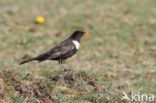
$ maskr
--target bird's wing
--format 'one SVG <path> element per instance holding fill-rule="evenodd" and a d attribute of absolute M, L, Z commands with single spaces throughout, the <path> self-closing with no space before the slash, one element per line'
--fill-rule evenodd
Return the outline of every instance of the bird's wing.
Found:
<path fill-rule="evenodd" d="M 68 42 L 70 41 L 66 40 L 64 41 L 57 45 L 53 48 L 44 53 L 39 55 L 39 56 L 36 57 L 36 61 L 37 59 L 40 63 L 41 62 L 45 60 L 49 60 L 57 57 L 63 54 L 64 54 L 70 50 L 68 49 L 73 49 L 68 47 L 72 44 Z"/>
<path fill-rule="evenodd" d="M 53 59 L 61 56 L 73 50 L 74 48 L 73 43 L 70 42 L 72 41 L 65 41 L 57 45 L 52 49 L 50 50 L 48 59 L 51 60 L 49 59 Z"/>
<path fill-rule="evenodd" d="M 41 62 L 45 60 L 48 60 L 46 59 L 50 56 L 49 51 L 48 51 L 44 53 L 39 55 L 39 56 L 36 57 L 36 61 L 37 59 L 40 63 Z"/>

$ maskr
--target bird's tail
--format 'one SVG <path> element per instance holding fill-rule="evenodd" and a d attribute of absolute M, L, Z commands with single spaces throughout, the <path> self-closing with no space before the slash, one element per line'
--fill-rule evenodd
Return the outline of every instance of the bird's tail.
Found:
<path fill-rule="evenodd" d="M 34 58 L 27 59 L 19 63 L 21 64 L 18 65 L 21 65 L 28 62 L 32 61 L 37 60 L 36 57 Z"/>

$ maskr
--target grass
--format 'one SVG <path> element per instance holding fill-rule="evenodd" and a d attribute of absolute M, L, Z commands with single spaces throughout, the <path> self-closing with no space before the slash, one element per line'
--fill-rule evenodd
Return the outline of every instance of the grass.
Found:
<path fill-rule="evenodd" d="M 101 89 L 106 91 L 104 92 L 93 91 L 85 94 L 86 91 L 81 88 L 75 87 L 76 83 L 80 85 L 87 82 L 80 80 L 75 82 L 73 91 L 82 92 L 83 96 L 78 96 L 68 93 L 63 94 L 61 89 L 55 89 L 53 94 L 57 101 L 62 103 L 73 102 L 83 103 L 86 102 L 112 102 L 121 103 L 122 91 L 128 93 L 135 92 L 139 92 L 156 95 L 156 38 L 155 34 L 156 30 L 156 15 L 155 0 L 121 0 L 117 1 L 113 0 L 84 1 L 80 0 L 78 1 L 70 0 L 66 1 L 64 0 L 60 1 L 56 0 L 29 0 L 25 1 L 9 0 L 1 0 L 0 3 L 0 65 L 0 71 L 5 71 L 5 73 L 12 72 L 8 76 L 12 75 L 19 78 L 21 82 L 25 83 L 24 77 L 28 74 L 33 75 L 29 82 L 37 82 L 36 78 L 43 78 L 40 82 L 45 84 L 45 87 L 52 91 L 57 84 L 53 81 L 49 81 L 49 77 L 56 75 L 63 69 L 55 62 L 47 61 L 39 64 L 35 62 L 20 66 L 17 64 L 23 59 L 35 56 L 47 50 L 66 38 L 75 30 L 80 29 L 90 32 L 90 35 L 83 38 L 79 52 L 72 58 L 66 61 L 66 66 L 77 72 L 83 71 L 86 74 L 92 78 L 97 79 L 95 83 Z M 25 101 L 24 96 L 17 93 L 15 89 L 16 85 L 12 85 L 5 82 L 6 75 L 0 79 L 0 84 L 5 85 L 0 87 L 0 95 L 3 94 L 0 98 L 0 102 L 10 102 L 21 103 Z M 46 20 L 44 24 L 34 24 L 36 16 L 44 16 Z M 33 97 L 32 101 L 39 97 Z M 69 88 L 67 82 L 67 91 Z M 11 93 L 7 90 L 13 91 Z"/>

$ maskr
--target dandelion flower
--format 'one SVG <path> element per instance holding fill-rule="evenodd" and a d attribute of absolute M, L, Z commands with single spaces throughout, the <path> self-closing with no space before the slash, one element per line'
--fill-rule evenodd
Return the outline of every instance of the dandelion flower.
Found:
<path fill-rule="evenodd" d="M 36 22 L 40 24 L 44 23 L 45 21 L 44 17 L 40 16 L 39 15 L 36 19 Z"/>

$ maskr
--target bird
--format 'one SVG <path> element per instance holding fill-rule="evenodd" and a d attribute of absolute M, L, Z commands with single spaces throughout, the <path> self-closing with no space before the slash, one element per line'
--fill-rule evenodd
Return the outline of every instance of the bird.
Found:
<path fill-rule="evenodd" d="M 79 49 L 80 45 L 80 41 L 82 37 L 89 34 L 90 33 L 79 30 L 74 31 L 67 39 L 66 39 L 49 50 L 35 57 L 27 59 L 19 63 L 19 65 L 25 64 L 25 63 L 33 61 L 38 61 L 39 63 L 44 61 L 49 60 L 58 61 L 58 63 L 62 65 L 62 62 L 67 59 L 73 56 Z M 63 68 L 65 68 L 64 65 Z"/>

